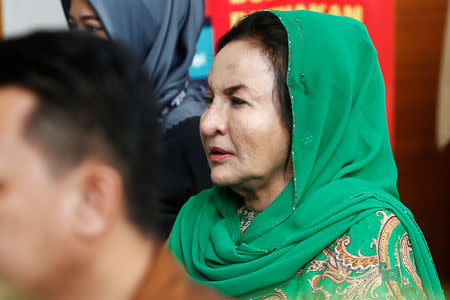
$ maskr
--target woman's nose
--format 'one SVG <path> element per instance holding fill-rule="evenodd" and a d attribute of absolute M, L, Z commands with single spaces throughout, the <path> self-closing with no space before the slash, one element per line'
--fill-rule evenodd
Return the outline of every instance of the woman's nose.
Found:
<path fill-rule="evenodd" d="M 205 136 L 220 135 L 225 135 L 228 131 L 228 124 L 227 124 L 225 108 L 222 106 L 213 102 L 206 108 L 201 117 L 200 124 L 200 133 Z"/>

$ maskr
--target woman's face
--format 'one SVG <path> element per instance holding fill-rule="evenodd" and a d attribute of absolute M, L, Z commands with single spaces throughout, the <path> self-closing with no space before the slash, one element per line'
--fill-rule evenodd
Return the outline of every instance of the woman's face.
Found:
<path fill-rule="evenodd" d="M 257 188 L 273 182 L 284 181 L 285 167 L 289 146 L 289 137 L 283 125 L 281 118 L 275 105 L 276 95 L 274 88 L 274 75 L 269 61 L 260 51 L 257 47 L 246 41 L 233 41 L 220 50 L 214 60 L 208 79 L 208 96 L 210 103 L 202 115 L 200 123 L 200 132 L 203 144 L 211 170 L 211 178 L 215 184 L 248 188 Z"/>
<path fill-rule="evenodd" d="M 95 11 L 91 5 L 88 0 L 71 0 L 70 10 L 69 15 L 68 22 L 71 29 L 77 29 L 89 32 L 94 34 L 99 37 L 107 39 L 108 37 L 107 33 L 101 21 Z"/>

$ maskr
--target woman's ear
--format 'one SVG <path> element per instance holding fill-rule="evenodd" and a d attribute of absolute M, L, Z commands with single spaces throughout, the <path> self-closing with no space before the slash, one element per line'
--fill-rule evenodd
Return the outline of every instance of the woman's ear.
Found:
<path fill-rule="evenodd" d="M 122 178 L 117 170 L 102 163 L 92 161 L 84 162 L 79 171 L 80 195 L 76 208 L 75 215 L 75 229 L 76 233 L 80 238 L 92 240 L 104 235 L 117 221 L 120 216 L 123 215 L 124 205 L 124 198 Z"/>

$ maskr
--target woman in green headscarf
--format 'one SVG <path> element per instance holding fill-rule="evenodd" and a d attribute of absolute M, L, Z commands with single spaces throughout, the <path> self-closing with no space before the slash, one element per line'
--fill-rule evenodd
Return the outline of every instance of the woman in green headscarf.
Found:
<path fill-rule="evenodd" d="M 200 131 L 215 186 L 190 199 L 180 212 L 168 245 L 193 279 L 215 287 L 226 294 L 244 299 L 367 298 L 419 298 L 442 299 L 443 295 L 433 262 L 424 238 L 408 209 L 400 203 L 396 186 L 397 172 L 389 142 L 385 111 L 384 86 L 375 50 L 364 26 L 353 19 L 305 11 L 279 12 L 269 11 L 252 14 L 239 23 L 219 41 L 218 51 L 208 79 L 210 103 L 201 118 Z"/>

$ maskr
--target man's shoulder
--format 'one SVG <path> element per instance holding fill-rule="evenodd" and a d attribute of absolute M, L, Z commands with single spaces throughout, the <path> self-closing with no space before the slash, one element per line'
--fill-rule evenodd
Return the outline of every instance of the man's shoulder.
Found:
<path fill-rule="evenodd" d="M 227 299 L 211 288 L 201 285 L 190 280 L 187 275 L 169 251 L 162 247 L 157 250 L 149 270 L 142 282 L 136 294 L 135 300 L 162 299 L 171 299 L 175 300 L 188 299 L 210 299 L 212 300 Z"/>

